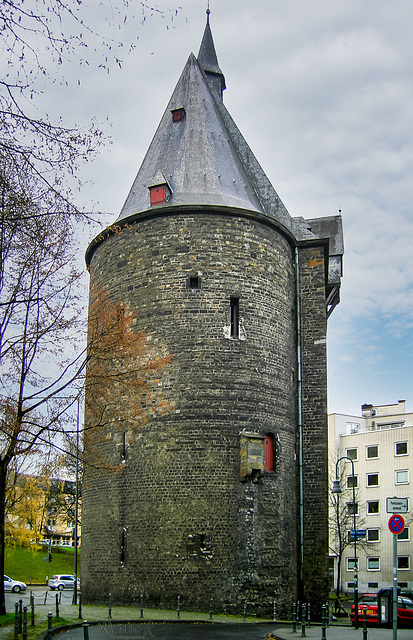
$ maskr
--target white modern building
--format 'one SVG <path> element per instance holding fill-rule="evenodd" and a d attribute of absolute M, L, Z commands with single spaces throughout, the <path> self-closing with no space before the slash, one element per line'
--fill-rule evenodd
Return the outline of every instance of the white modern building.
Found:
<path fill-rule="evenodd" d="M 329 414 L 329 449 L 331 486 L 336 475 L 342 487 L 338 513 L 342 513 L 341 520 L 331 505 L 330 512 L 330 558 L 334 568 L 336 585 L 338 561 L 338 532 L 339 527 L 344 541 L 341 565 L 341 591 L 349 593 L 353 590 L 354 572 L 354 543 L 350 533 L 353 528 L 353 503 L 356 511 L 356 529 L 361 537 L 366 532 L 365 536 L 358 539 L 356 545 L 359 593 L 373 591 L 393 584 L 393 533 L 389 530 L 390 508 L 389 498 L 402 498 L 401 505 L 407 504 L 407 513 L 402 514 L 405 524 L 404 530 L 397 537 L 397 581 L 402 589 L 413 590 L 413 509 L 411 490 L 413 479 L 413 413 L 406 413 L 404 399 L 395 404 L 376 406 L 365 404 L 361 406 L 362 416 Z M 351 473 L 354 465 L 354 479 Z"/>

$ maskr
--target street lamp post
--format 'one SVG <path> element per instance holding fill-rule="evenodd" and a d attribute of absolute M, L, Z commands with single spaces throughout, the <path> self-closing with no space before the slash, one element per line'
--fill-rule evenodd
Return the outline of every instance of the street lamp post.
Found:
<path fill-rule="evenodd" d="M 352 487 L 353 509 L 353 526 L 354 548 L 354 613 L 355 629 L 358 629 L 358 577 L 357 572 L 358 568 L 357 551 L 356 517 L 355 483 L 354 464 L 353 460 L 347 456 L 342 456 L 337 460 L 335 470 L 335 479 L 333 482 L 332 493 L 341 494 L 342 490 L 340 481 L 338 478 L 338 465 L 340 461 L 345 460 L 350 462 L 352 467 Z"/>

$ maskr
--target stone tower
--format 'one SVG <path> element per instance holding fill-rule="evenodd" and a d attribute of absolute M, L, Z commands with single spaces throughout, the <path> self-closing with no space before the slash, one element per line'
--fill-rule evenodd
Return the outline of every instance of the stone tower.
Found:
<path fill-rule="evenodd" d="M 124 410 L 135 405 L 108 382 L 101 387 L 106 403 L 116 408 L 103 425 L 104 438 L 94 443 L 118 469 L 112 470 L 99 463 L 85 466 L 82 514 L 82 592 L 85 602 L 103 601 L 110 592 L 117 602 L 138 601 L 142 592 L 146 603 L 175 607 L 179 594 L 183 608 L 203 609 L 213 597 L 217 610 L 240 611 L 245 599 L 256 611 L 269 612 L 274 598 L 285 615 L 296 597 L 309 600 L 315 609 L 325 601 L 328 578 L 328 554 L 326 333 L 327 317 L 338 302 L 343 248 L 341 218 L 337 216 L 307 220 L 290 216 L 223 104 L 224 76 L 218 63 L 208 19 L 198 57 L 190 55 L 117 221 L 89 245 L 90 306 L 125 308 L 134 320 L 128 331 L 141 332 L 150 354 L 170 357 L 148 384 L 153 397 L 161 393 L 163 410 L 144 402 L 134 428 Z M 87 389 L 85 426 L 91 434 L 101 419 Z M 115 368 L 123 357 L 119 350 L 105 355 Z"/>

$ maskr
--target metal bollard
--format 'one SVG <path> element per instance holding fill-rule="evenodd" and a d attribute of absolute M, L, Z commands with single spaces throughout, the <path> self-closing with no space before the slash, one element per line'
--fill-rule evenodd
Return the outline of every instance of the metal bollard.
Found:
<path fill-rule="evenodd" d="M 324 604 L 322 607 L 322 631 L 321 640 L 326 640 L 326 607 Z"/>
<path fill-rule="evenodd" d="M 302 606 L 301 629 L 302 627 L 301 637 L 306 637 L 305 625 L 306 619 L 306 606 L 303 602 Z"/>
<path fill-rule="evenodd" d="M 368 606 L 364 605 L 363 610 L 363 640 L 367 640 L 368 636 L 367 625 L 367 607 Z"/>
<path fill-rule="evenodd" d="M 307 603 L 307 625 L 309 628 L 311 624 L 310 607 L 310 603 Z"/>
<path fill-rule="evenodd" d="M 108 619 L 112 619 L 112 597 L 110 592 L 109 595 L 109 601 L 108 608 L 109 606 L 108 615 Z"/>
<path fill-rule="evenodd" d="M 83 636 L 84 640 L 89 640 L 89 625 L 86 619 L 84 621 L 82 624 L 83 632 Z"/>
<path fill-rule="evenodd" d="M 27 632 L 27 606 L 24 606 L 23 609 L 23 619 L 22 636 L 23 640 L 27 640 L 28 633 Z"/>
<path fill-rule="evenodd" d="M 31 592 L 30 595 L 31 616 L 31 626 L 35 626 L 35 601 L 33 592 Z"/>
<path fill-rule="evenodd" d="M 209 614 L 210 620 L 212 620 L 213 612 L 213 598 L 211 598 L 210 601 L 210 609 Z"/>
<path fill-rule="evenodd" d="M 23 610 L 23 601 L 21 598 L 19 601 L 19 633 L 22 633 L 22 628 Z"/>
<path fill-rule="evenodd" d="M 178 594 L 177 601 L 177 617 L 180 618 L 180 597 Z"/>
<path fill-rule="evenodd" d="M 47 636 L 48 640 L 52 640 L 52 635 L 53 637 L 52 630 L 52 617 L 53 617 L 51 612 L 49 612 L 47 617 L 48 621 Z"/>
<path fill-rule="evenodd" d="M 274 599 L 273 604 L 273 622 L 276 622 L 276 602 Z"/>
<path fill-rule="evenodd" d="M 143 603 L 143 594 L 140 594 L 140 617 L 143 618 L 144 618 Z"/>
<path fill-rule="evenodd" d="M 47 590 L 45 593 L 44 604 L 45 606 L 46 604 L 48 594 Z"/>
<path fill-rule="evenodd" d="M 293 606 L 293 610 L 292 615 L 293 619 L 292 628 L 292 632 L 295 633 L 296 631 L 297 616 L 296 613 L 296 604 L 294 601 Z"/>
<path fill-rule="evenodd" d="M 17 601 L 15 604 L 15 615 L 14 634 L 14 640 L 18 640 L 19 628 L 19 605 Z"/>
<path fill-rule="evenodd" d="M 55 596 L 55 601 L 56 617 L 59 621 L 59 596 L 57 593 Z"/>
<path fill-rule="evenodd" d="M 243 614 L 243 622 L 245 622 L 246 616 L 247 601 L 245 599 L 244 603 Z"/>
<path fill-rule="evenodd" d="M 81 597 L 81 593 L 79 593 L 78 596 L 78 601 L 79 609 L 78 618 L 81 619 L 82 619 L 82 608 Z"/>

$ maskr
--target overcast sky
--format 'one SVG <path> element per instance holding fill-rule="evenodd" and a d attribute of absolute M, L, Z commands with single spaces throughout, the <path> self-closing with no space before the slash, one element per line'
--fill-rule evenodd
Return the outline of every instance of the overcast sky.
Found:
<path fill-rule="evenodd" d="M 329 368 L 329 412 L 359 414 L 362 403 L 385 404 L 407 399 L 407 409 L 413 412 L 413 259 L 412 255 L 413 221 L 412 209 L 413 195 L 413 41 L 411 4 L 405 0 L 254 0 L 211 0 L 211 25 L 219 62 L 227 83 L 224 102 L 292 216 L 314 217 L 334 215 L 342 210 L 345 247 L 341 302 L 329 319 L 328 336 Z M 80 80 L 66 88 L 56 86 L 45 93 L 49 114 L 60 113 L 67 123 L 87 124 L 91 117 L 112 123 L 107 129 L 113 140 L 96 161 L 81 170 L 82 179 L 92 182 L 79 195 L 79 205 L 111 213 L 106 222 L 111 223 L 117 217 L 172 92 L 191 51 L 197 55 L 205 24 L 207 0 L 159 0 L 156 6 L 163 10 L 180 6 L 177 16 L 148 15 L 143 25 L 137 10 L 136 19 L 128 21 L 120 36 L 126 40 L 138 36 L 136 49 L 125 59 L 122 69 L 113 68 L 109 74 L 92 65 L 82 70 L 73 66 L 69 73 Z M 97 0 L 90 4 L 98 12 Z"/>

